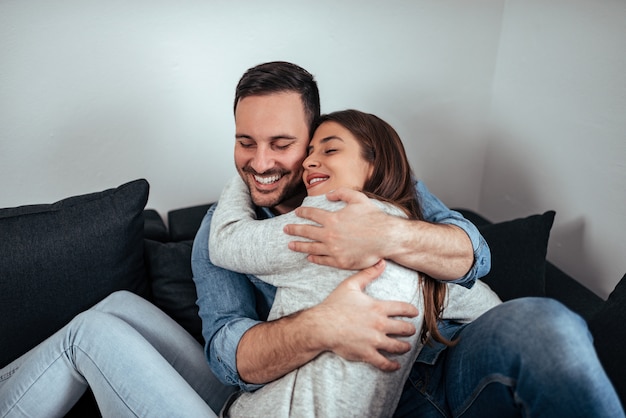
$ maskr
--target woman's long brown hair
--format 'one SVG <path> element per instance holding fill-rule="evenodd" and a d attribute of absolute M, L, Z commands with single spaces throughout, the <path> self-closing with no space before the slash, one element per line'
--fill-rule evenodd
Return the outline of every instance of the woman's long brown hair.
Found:
<path fill-rule="evenodd" d="M 386 122 L 374 115 L 350 109 L 323 115 L 318 119 L 316 126 L 329 121 L 336 122 L 351 132 L 360 143 L 363 158 L 373 165 L 373 173 L 364 186 L 363 192 L 374 198 L 392 203 L 402 208 L 410 219 L 423 220 L 422 212 L 416 192 L 414 176 L 401 140 L 396 131 Z M 421 283 L 424 296 L 424 323 L 420 336 L 422 342 L 426 342 L 429 335 L 435 340 L 447 345 L 454 344 L 439 333 L 438 322 L 443 310 L 447 289 L 447 285 L 422 273 Z"/>

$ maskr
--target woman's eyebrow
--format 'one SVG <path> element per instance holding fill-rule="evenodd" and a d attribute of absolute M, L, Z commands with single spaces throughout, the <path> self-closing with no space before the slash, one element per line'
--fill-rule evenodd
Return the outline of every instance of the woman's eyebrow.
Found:
<path fill-rule="evenodd" d="M 342 138 L 337 136 L 332 135 L 324 138 L 323 138 L 319 141 L 320 145 L 328 142 L 332 140 L 338 140 L 342 142 L 344 142 Z M 313 145 L 309 145 L 308 149 L 313 149 Z"/>
<path fill-rule="evenodd" d="M 321 140 L 320 143 L 325 143 L 335 139 L 343 142 L 343 140 L 342 138 L 337 136 L 332 135 L 327 137 L 326 137 Z"/>
<path fill-rule="evenodd" d="M 332 135 L 324 138 L 323 138 L 319 141 L 320 145 L 328 142 L 332 140 L 338 140 L 342 142 L 343 142 L 343 139 L 337 136 Z M 307 153 L 310 153 L 314 148 L 311 144 L 307 148 Z"/>

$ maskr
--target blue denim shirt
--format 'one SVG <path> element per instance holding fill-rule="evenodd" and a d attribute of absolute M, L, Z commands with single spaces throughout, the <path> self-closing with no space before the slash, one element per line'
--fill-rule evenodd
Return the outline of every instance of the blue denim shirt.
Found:
<path fill-rule="evenodd" d="M 244 333 L 253 326 L 266 319 L 274 299 L 276 289 L 253 276 L 238 273 L 223 269 L 212 264 L 209 257 L 208 242 L 211 221 L 215 206 L 208 209 L 195 238 L 192 253 L 192 269 L 198 296 L 199 315 L 202 321 L 202 330 L 205 341 L 205 354 L 209 364 L 216 376 L 225 384 L 236 385 L 247 391 L 255 390 L 262 386 L 243 382 L 237 373 L 236 356 L 237 346 Z M 430 222 L 456 225 L 465 230 L 471 240 L 474 251 L 474 265 L 467 274 L 452 282 L 471 288 L 475 281 L 489 272 L 491 261 L 490 251 L 487 244 L 475 226 L 459 213 L 449 209 L 420 182 L 416 182 L 416 187 L 422 208 L 424 219 Z M 263 219 L 273 216 L 267 208 L 257 208 L 257 219 Z M 424 356 L 436 356 L 436 353 L 428 353 L 422 350 Z"/>

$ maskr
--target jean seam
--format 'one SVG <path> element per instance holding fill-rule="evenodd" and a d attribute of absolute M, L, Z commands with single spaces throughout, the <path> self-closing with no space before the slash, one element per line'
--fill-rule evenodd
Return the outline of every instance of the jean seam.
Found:
<path fill-rule="evenodd" d="M 424 378 L 421 377 L 416 380 L 411 376 L 409 376 L 408 381 L 409 379 L 412 389 L 417 391 L 425 399 L 439 412 L 442 417 L 447 417 L 448 415 L 442 409 L 439 405 L 428 392 L 427 387 L 427 383 Z"/>
<path fill-rule="evenodd" d="M 67 350 L 63 350 L 38 376 L 37 378 L 32 381 L 30 385 L 26 388 L 22 394 L 9 408 L 6 413 L 3 417 L 7 417 L 10 412 L 14 409 L 27 394 L 31 389 L 46 372 L 51 367 L 65 354 Z M 19 368 L 13 370 L 17 370 Z"/>
<path fill-rule="evenodd" d="M 461 417 L 465 413 L 466 413 L 471 406 L 478 397 L 480 393 L 489 385 L 495 383 L 499 383 L 503 385 L 507 386 L 511 388 L 515 386 L 516 380 L 507 376 L 499 374 L 495 374 L 486 377 L 481 380 L 478 384 L 475 389 L 471 394 L 466 402 L 459 410 L 458 414 L 452 414 L 456 417 Z M 515 396 L 516 400 L 517 398 L 516 394 Z"/>
<path fill-rule="evenodd" d="M 75 348 L 81 351 L 98 370 L 100 374 L 105 381 L 118 398 L 127 408 L 135 417 L 141 416 L 136 413 L 119 393 L 111 383 L 107 377 L 102 371 L 102 370 L 97 364 L 89 355 L 86 351 L 81 348 L 80 346 L 76 345 Z"/>

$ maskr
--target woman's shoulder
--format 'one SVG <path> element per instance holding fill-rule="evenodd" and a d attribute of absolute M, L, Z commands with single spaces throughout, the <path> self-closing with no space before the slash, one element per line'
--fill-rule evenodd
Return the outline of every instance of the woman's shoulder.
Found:
<path fill-rule="evenodd" d="M 333 211 L 339 210 L 346 206 L 346 203 L 342 201 L 331 201 L 327 199 L 325 195 L 319 195 L 315 196 L 306 196 L 301 206 L 312 207 Z M 391 203 L 382 201 L 375 198 L 368 198 L 382 210 L 387 213 L 396 216 L 407 217 L 404 211 L 398 206 Z"/>
<path fill-rule="evenodd" d="M 325 195 L 319 195 L 315 196 L 306 196 L 301 206 L 318 208 L 332 211 L 336 211 L 346 206 L 346 203 L 341 201 L 331 201 L 327 199 Z"/>

